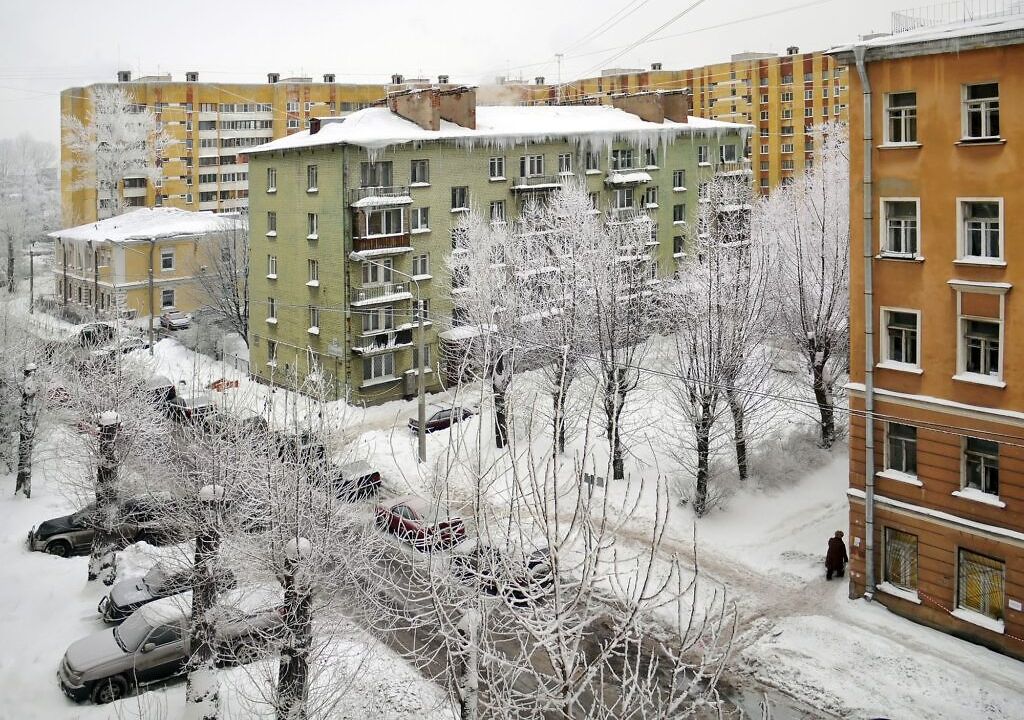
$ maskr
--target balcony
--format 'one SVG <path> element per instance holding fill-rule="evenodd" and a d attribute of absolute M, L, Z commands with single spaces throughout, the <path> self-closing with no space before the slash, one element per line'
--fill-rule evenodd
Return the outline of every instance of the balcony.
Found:
<path fill-rule="evenodd" d="M 361 337 L 360 344 L 350 347 L 353 353 L 364 357 L 409 348 L 414 345 L 412 331 L 407 329 L 403 330 L 392 329 L 385 331 L 373 331 L 374 334 L 366 334 Z"/>
<path fill-rule="evenodd" d="M 608 185 L 621 186 L 636 185 L 649 182 L 653 179 L 645 170 L 629 169 L 620 169 L 610 170 L 604 181 Z"/>
<path fill-rule="evenodd" d="M 348 199 L 350 206 L 356 208 L 377 207 L 412 204 L 409 186 L 374 186 L 351 189 L 348 192 Z"/>
<path fill-rule="evenodd" d="M 511 187 L 512 192 L 528 192 L 550 190 L 559 188 L 562 186 L 564 178 L 558 175 L 538 175 L 536 176 L 522 176 L 515 179 Z"/>
<path fill-rule="evenodd" d="M 357 252 L 370 256 L 380 256 L 393 255 L 412 251 L 411 238 L 408 232 L 396 235 L 361 237 L 353 237 L 353 249 Z"/>
<path fill-rule="evenodd" d="M 385 283 L 379 285 L 355 288 L 350 289 L 350 304 L 354 306 L 361 306 L 402 301 L 413 298 L 408 283 Z"/>
<path fill-rule="evenodd" d="M 613 208 L 609 211 L 607 221 L 611 225 L 618 225 L 643 222 L 652 222 L 651 211 L 647 211 L 636 207 L 625 207 L 623 208 Z"/>
<path fill-rule="evenodd" d="M 733 161 L 720 161 L 715 164 L 715 172 L 721 174 L 752 174 L 751 163 L 749 159 L 744 158 Z"/>

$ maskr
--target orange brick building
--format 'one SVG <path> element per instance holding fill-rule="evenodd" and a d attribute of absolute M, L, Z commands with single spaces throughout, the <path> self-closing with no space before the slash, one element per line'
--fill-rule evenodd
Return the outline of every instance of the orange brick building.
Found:
<path fill-rule="evenodd" d="M 850 547 L 850 596 L 871 595 L 898 614 L 1024 659 L 1024 295 L 1024 102 L 1024 14 L 880 37 L 831 51 L 839 63 L 850 67 L 851 208 Z"/>

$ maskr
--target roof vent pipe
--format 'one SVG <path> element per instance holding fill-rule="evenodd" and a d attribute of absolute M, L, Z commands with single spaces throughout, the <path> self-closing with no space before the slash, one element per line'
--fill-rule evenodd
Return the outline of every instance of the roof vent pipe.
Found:
<path fill-rule="evenodd" d="M 438 78 L 438 83 L 441 84 L 448 84 L 450 80 L 450 76 L 445 74 L 443 75 L 439 75 Z"/>
<path fill-rule="evenodd" d="M 655 71 L 659 71 L 662 70 L 662 63 L 660 62 L 655 62 L 651 64 L 651 70 Z"/>
<path fill-rule="evenodd" d="M 787 55 L 794 55 L 799 54 L 799 47 L 797 46 L 790 46 L 788 47 L 787 48 Z"/>
<path fill-rule="evenodd" d="M 131 82 L 131 71 L 123 70 L 117 72 L 117 81 L 120 83 L 127 82 Z"/>
<path fill-rule="evenodd" d="M 543 76 L 537 76 L 535 79 L 535 83 L 538 85 L 543 85 L 545 81 L 545 77 Z"/>
<path fill-rule="evenodd" d="M 268 73 L 267 77 L 268 83 L 273 84 L 277 83 L 280 78 L 280 73 Z"/>
<path fill-rule="evenodd" d="M 199 73 L 195 71 L 187 71 L 186 74 L 186 82 L 198 82 L 199 77 Z"/>
<path fill-rule="evenodd" d="M 333 73 L 327 73 L 323 75 L 323 83 L 336 83 L 336 75 Z"/>
<path fill-rule="evenodd" d="M 396 73 L 391 76 L 391 80 L 392 84 L 396 84 L 396 85 L 404 83 L 404 76 Z"/>

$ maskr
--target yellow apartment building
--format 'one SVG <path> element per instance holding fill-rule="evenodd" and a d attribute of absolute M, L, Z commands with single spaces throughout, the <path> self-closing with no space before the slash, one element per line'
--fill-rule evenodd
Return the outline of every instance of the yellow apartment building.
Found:
<path fill-rule="evenodd" d="M 1024 12 L 1018 14 L 913 30 L 867 40 L 832 51 L 838 62 L 850 68 L 851 325 L 849 486 L 852 596 L 867 595 L 914 620 L 1024 659 L 1024 354 L 1024 299 L 1024 185 L 1020 180 L 1024 122 Z"/>
<path fill-rule="evenodd" d="M 63 304 L 87 311 L 97 317 L 124 314 L 134 317 L 157 315 L 170 306 L 189 313 L 204 304 L 202 288 L 195 277 L 207 268 L 209 253 L 218 251 L 223 243 L 246 243 L 247 226 L 237 213 L 220 214 L 164 207 L 135 209 L 118 216 L 54 232 L 54 274 L 56 293 Z"/>
<path fill-rule="evenodd" d="M 801 53 L 797 47 L 789 47 L 785 55 L 762 53 L 733 54 L 730 61 L 681 70 L 664 70 L 660 63 L 654 63 L 649 70 L 613 69 L 604 71 L 601 76 L 572 81 L 559 88 L 548 88 L 548 101 L 581 102 L 614 94 L 690 88 L 692 92 L 693 113 L 696 117 L 755 125 L 748 149 L 756 187 L 765 192 L 778 185 L 789 182 L 813 161 L 813 139 L 809 131 L 821 122 L 848 119 L 848 72 L 829 55 L 820 51 Z"/>

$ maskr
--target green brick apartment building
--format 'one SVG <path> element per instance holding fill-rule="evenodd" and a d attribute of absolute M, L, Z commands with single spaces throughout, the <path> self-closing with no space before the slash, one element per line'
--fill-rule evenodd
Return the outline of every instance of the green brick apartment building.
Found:
<path fill-rule="evenodd" d="M 416 332 L 421 316 L 426 324 L 427 390 L 438 390 L 438 335 L 454 324 L 446 259 L 452 248 L 452 230 L 471 206 L 495 220 L 513 219 L 525 202 L 574 178 L 583 178 L 598 209 L 612 217 L 641 213 L 651 218 L 660 272 L 670 276 L 683 249 L 686 222 L 696 220 L 699 182 L 715 171 L 749 172 L 746 149 L 750 126 L 691 117 L 688 92 L 650 93 L 612 98 L 610 105 L 544 106 L 477 106 L 474 89 L 449 86 L 390 95 L 385 105 L 364 109 L 348 116 L 312 121 L 310 129 L 254 149 L 250 155 L 250 332 L 251 372 L 262 380 L 295 387 L 316 369 L 332 383 L 336 394 L 356 402 L 377 403 L 416 394 Z M 353 250 L 366 260 L 350 259 Z"/>

